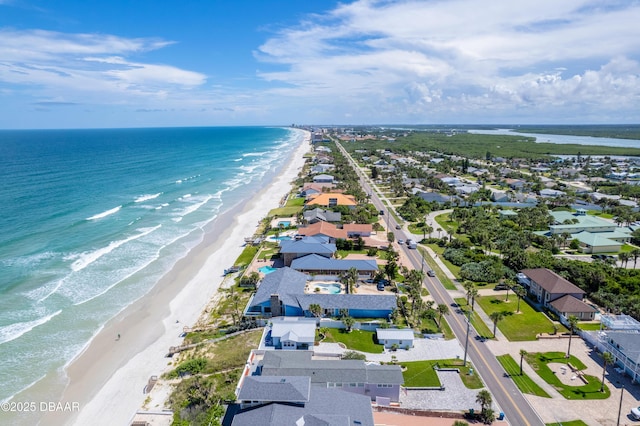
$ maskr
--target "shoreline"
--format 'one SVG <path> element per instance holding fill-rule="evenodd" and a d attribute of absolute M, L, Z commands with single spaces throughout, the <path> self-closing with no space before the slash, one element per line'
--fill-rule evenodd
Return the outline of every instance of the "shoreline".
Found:
<path fill-rule="evenodd" d="M 149 292 L 108 321 L 87 346 L 65 369 L 68 381 L 60 400 L 62 404 L 77 404 L 79 411 L 41 413 L 40 424 L 126 424 L 142 406 L 146 395 L 142 392 L 150 376 L 160 375 L 168 369 L 171 359 L 165 357 L 169 347 L 181 345 L 183 327 L 194 325 L 214 299 L 219 297 L 218 289 L 223 281 L 223 270 L 235 262 L 244 247 L 244 236 L 253 235 L 260 220 L 266 216 L 271 208 L 275 208 L 280 197 L 291 190 L 291 184 L 304 163 L 304 154 L 310 150 L 310 133 L 305 131 L 302 139 L 282 166 L 266 178 L 266 186 L 253 192 L 248 198 L 232 206 L 206 227 L 203 241 L 175 264 L 156 284 Z"/>

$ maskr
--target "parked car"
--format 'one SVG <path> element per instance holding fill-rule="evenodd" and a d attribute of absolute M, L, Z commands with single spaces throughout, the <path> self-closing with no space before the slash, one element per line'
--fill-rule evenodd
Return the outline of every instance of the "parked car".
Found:
<path fill-rule="evenodd" d="M 427 271 L 427 275 L 430 277 L 435 277 L 436 275 L 434 271 L 430 269 L 430 270 Z"/>
<path fill-rule="evenodd" d="M 385 289 L 385 287 L 383 283 L 378 283 L 377 286 L 377 290 L 382 291 L 386 290 Z"/>
<path fill-rule="evenodd" d="M 494 288 L 494 290 L 498 291 L 499 290 L 505 290 L 509 289 L 509 286 L 507 284 L 503 283 L 498 283 Z"/>
<path fill-rule="evenodd" d="M 638 408 L 632 408 L 630 413 L 632 418 L 635 420 L 640 420 L 640 407 L 636 407 Z"/>

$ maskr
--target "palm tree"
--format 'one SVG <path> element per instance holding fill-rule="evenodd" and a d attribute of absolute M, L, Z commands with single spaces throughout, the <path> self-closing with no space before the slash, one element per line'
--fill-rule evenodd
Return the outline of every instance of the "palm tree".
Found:
<path fill-rule="evenodd" d="M 495 339 L 496 335 L 496 332 L 497 324 L 500 320 L 504 318 L 505 314 L 504 312 L 500 311 L 494 311 L 496 312 L 492 312 L 489 316 L 492 321 L 494 325 L 493 330 L 493 336 Z"/>
<path fill-rule="evenodd" d="M 633 258 L 634 264 L 634 270 L 636 267 L 637 260 L 640 256 L 640 249 L 638 248 L 634 248 L 630 253 L 630 254 Z"/>
<path fill-rule="evenodd" d="M 573 335 L 578 323 L 578 318 L 574 315 L 570 315 L 567 319 L 568 326 L 569 328 L 570 334 L 567 353 L 566 358 L 570 358 L 570 351 L 572 336 Z"/>
<path fill-rule="evenodd" d="M 475 299 L 480 297 L 479 294 L 478 289 L 474 288 L 470 290 L 471 300 L 471 311 L 474 311 Z"/>
<path fill-rule="evenodd" d="M 449 307 L 445 304 L 438 304 L 437 309 L 437 311 L 439 315 L 438 323 L 438 327 L 441 328 L 441 326 L 442 316 L 448 313 L 449 311 Z"/>
<path fill-rule="evenodd" d="M 470 301 L 471 291 L 474 287 L 474 285 L 471 281 L 465 280 L 462 284 L 462 285 L 466 292 L 466 300 L 467 304 L 470 304 Z"/>
<path fill-rule="evenodd" d="M 517 308 L 517 312 L 520 312 L 520 300 L 524 298 L 525 297 L 527 292 L 525 288 L 521 286 L 517 285 L 518 286 L 515 286 L 513 290 L 516 295 L 518 298 Z"/>
<path fill-rule="evenodd" d="M 342 321 L 346 328 L 346 330 L 349 334 L 352 330 L 352 328 L 355 323 L 355 319 L 353 317 L 349 316 L 344 316 L 342 319 Z"/>
<path fill-rule="evenodd" d="M 310 304 L 309 306 L 309 310 L 311 314 L 313 314 L 316 318 L 320 318 L 322 315 L 322 309 L 321 305 L 317 304 Z"/>
<path fill-rule="evenodd" d="M 523 373 L 522 364 L 523 366 L 523 359 L 527 354 L 528 353 L 526 350 L 522 349 L 521 348 L 519 352 L 520 356 L 520 375 L 524 374 Z"/>
<path fill-rule="evenodd" d="M 606 370 L 607 365 L 612 365 L 615 361 L 615 359 L 613 355 L 609 352 L 604 352 L 603 355 L 603 371 L 602 376 L 601 387 L 600 392 L 604 392 L 604 387 L 605 383 L 604 382 Z"/>
<path fill-rule="evenodd" d="M 480 404 L 481 406 L 481 412 L 484 413 L 487 408 L 491 406 L 492 402 L 492 398 L 490 393 L 488 390 L 484 389 L 480 391 L 479 391 L 476 397 L 476 402 Z"/>
<path fill-rule="evenodd" d="M 509 279 L 508 279 L 504 281 L 504 283 L 506 287 L 506 294 L 505 301 L 508 301 L 509 291 L 513 289 L 515 285 L 515 283 L 513 280 Z"/>
<path fill-rule="evenodd" d="M 626 267 L 631 257 L 631 254 L 627 252 L 620 252 L 622 253 L 618 254 L 618 257 L 621 263 L 621 269 L 623 264 L 626 269 Z"/>

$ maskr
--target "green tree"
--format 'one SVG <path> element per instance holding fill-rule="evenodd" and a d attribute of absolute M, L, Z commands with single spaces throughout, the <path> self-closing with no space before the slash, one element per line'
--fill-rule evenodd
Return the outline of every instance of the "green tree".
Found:
<path fill-rule="evenodd" d="M 517 297 L 517 312 L 520 312 L 520 301 L 525 297 L 527 292 L 525 288 L 519 285 L 516 285 L 513 290 Z"/>
<path fill-rule="evenodd" d="M 476 397 L 476 402 L 480 404 L 481 408 L 481 412 L 484 413 L 486 409 L 490 407 L 492 403 L 492 399 L 491 395 L 489 391 L 485 389 L 481 389 L 483 390 L 479 391 Z"/>
<path fill-rule="evenodd" d="M 613 355 L 609 352 L 605 352 L 601 355 L 603 355 L 603 369 L 600 392 L 604 392 L 604 391 L 605 381 L 604 383 L 606 370 L 607 365 L 612 365 L 615 361 L 615 359 Z"/>
<path fill-rule="evenodd" d="M 520 356 L 520 375 L 524 374 L 523 373 L 523 359 L 527 354 L 528 353 L 526 350 L 522 349 L 521 348 L 519 352 Z"/>
<path fill-rule="evenodd" d="M 496 336 L 496 332 L 497 324 L 500 320 L 504 318 L 505 314 L 504 312 L 500 311 L 493 311 L 489 316 L 493 323 L 493 335 L 494 339 Z"/>
<path fill-rule="evenodd" d="M 342 319 L 342 321 L 346 328 L 346 330 L 349 334 L 352 330 L 352 328 L 355 323 L 355 319 L 353 317 L 349 316 L 344 316 Z"/>
<path fill-rule="evenodd" d="M 320 318 L 322 315 L 323 310 L 320 304 L 310 304 L 309 306 L 309 310 L 316 318 Z"/>
<path fill-rule="evenodd" d="M 441 328 L 441 324 L 443 315 L 446 315 L 449 311 L 449 307 L 445 304 L 438 304 L 436 309 L 438 313 L 438 327 Z"/>
<path fill-rule="evenodd" d="M 570 353 L 571 343 L 572 337 L 577 327 L 578 322 L 578 318 L 574 315 L 570 315 L 567 319 L 567 324 L 569 329 L 570 335 L 568 344 L 568 348 L 566 356 L 566 358 L 570 358 Z"/>

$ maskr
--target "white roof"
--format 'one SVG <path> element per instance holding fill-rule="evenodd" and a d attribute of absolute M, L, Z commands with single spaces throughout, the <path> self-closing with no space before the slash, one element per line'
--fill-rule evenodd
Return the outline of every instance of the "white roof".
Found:
<path fill-rule="evenodd" d="M 397 329 L 389 328 L 385 329 L 381 328 L 377 328 L 376 331 L 378 340 L 388 340 L 392 339 L 399 340 L 414 340 L 414 333 L 412 329 Z"/>
<path fill-rule="evenodd" d="M 272 329 L 271 333 L 272 337 L 278 337 L 283 340 L 298 342 L 309 342 L 315 340 L 315 332 L 316 324 L 314 319 L 309 321 L 292 322 L 286 321 L 273 321 Z"/>

